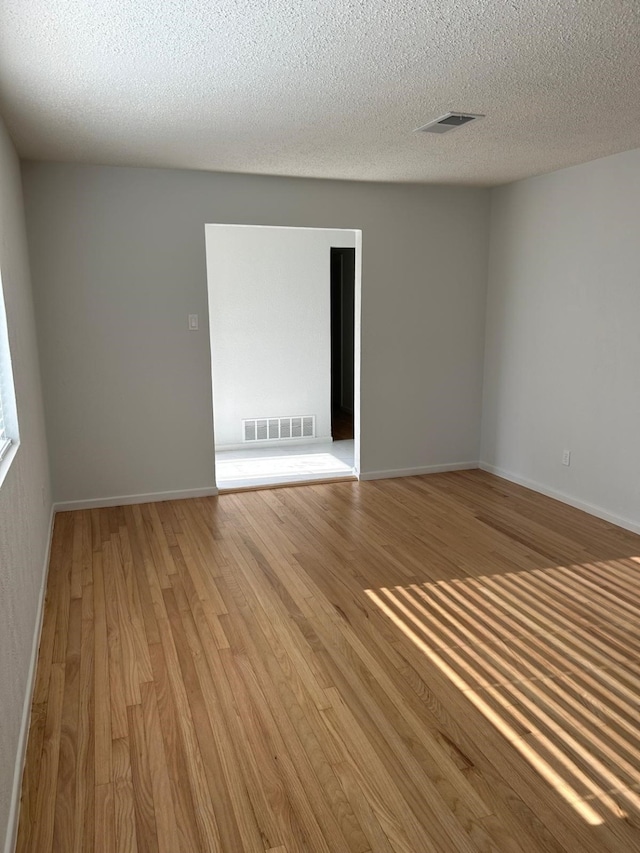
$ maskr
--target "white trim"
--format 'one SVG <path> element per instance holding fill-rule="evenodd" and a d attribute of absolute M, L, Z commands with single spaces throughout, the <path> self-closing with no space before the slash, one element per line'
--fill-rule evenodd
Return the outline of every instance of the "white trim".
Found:
<path fill-rule="evenodd" d="M 354 234 L 354 246 L 331 246 L 337 248 L 355 248 L 354 286 L 355 290 L 354 319 L 354 465 L 354 475 L 360 480 L 361 460 L 361 374 L 362 326 L 362 260 L 363 230 L 358 228 L 330 228 L 332 227 L 263 225 L 247 223 L 205 223 L 205 253 L 208 229 L 219 227 L 256 228 L 286 230 L 340 231 Z M 209 299 L 209 318 L 211 322 L 211 292 L 209 260 L 208 254 L 206 258 L 207 272 L 207 291 Z M 209 322 L 210 350 L 214 352 L 213 323 Z M 212 394 L 212 411 L 214 426 L 214 442 L 215 440 L 215 416 L 214 395 Z M 255 446 L 255 442 L 247 442 L 236 449 L 245 449 L 251 446 Z M 222 447 L 218 449 L 232 449 L 231 446 Z M 213 370 L 210 380 L 213 388 Z"/>
<path fill-rule="evenodd" d="M 250 451 L 257 448 L 269 448 L 273 449 L 290 446 L 297 446 L 309 444 L 330 444 L 335 440 L 330 436 L 319 436 L 308 438 L 278 439 L 251 441 L 235 444 L 215 445 L 215 452 L 236 451 L 241 450 Z"/>
<path fill-rule="evenodd" d="M 308 484 L 318 481 L 336 481 L 344 479 L 352 481 L 358 479 L 352 468 L 348 471 L 341 470 L 316 472 L 304 472 L 289 474 L 274 474 L 262 476 L 250 476 L 221 480 L 219 487 L 221 493 L 231 490 L 250 488 L 261 488 L 269 486 L 293 485 L 297 483 Z"/>
<path fill-rule="evenodd" d="M 54 504 L 55 512 L 100 508 L 105 508 L 143 503 L 149 503 L 212 496 L 218 495 L 218 489 L 214 487 L 206 487 L 204 488 L 143 494 L 98 498 L 83 500 L 60 502 Z"/>
<path fill-rule="evenodd" d="M 52 505 L 49 523 L 48 543 L 45 553 L 39 597 L 25 694 L 14 772 L 9 814 L 5 839 L 5 853 L 14 853 L 17 840 L 17 836 L 22 780 L 27 747 L 32 703 L 40 641 L 44 614 L 44 604 L 47 586 L 53 531 L 55 509 Z"/>
<path fill-rule="evenodd" d="M 11 441 L 8 448 L 6 448 L 4 454 L 0 459 L 0 487 L 1 487 L 6 477 L 20 445 L 20 441 Z"/>
<path fill-rule="evenodd" d="M 12 444 L 11 439 L 2 436 L 2 434 L 0 431 L 0 460 L 1 462 L 5 455 L 8 451 Z"/>
<path fill-rule="evenodd" d="M 363 246 L 363 233 L 362 229 L 355 229 L 355 238 L 354 299 L 354 409 L 353 413 L 354 441 L 354 474 L 360 480 L 361 462 L 361 426 L 362 420 L 361 397 L 362 333 L 362 268 Z"/>
<path fill-rule="evenodd" d="M 591 504 L 547 486 L 485 462 L 480 462 L 479 467 L 483 470 L 502 478 L 574 507 L 594 516 L 640 535 L 640 523 L 619 515 L 610 512 L 601 507 Z"/>
<path fill-rule="evenodd" d="M 462 462 L 401 469 L 391 469 L 367 472 L 361 472 L 359 476 L 360 480 L 364 481 L 391 478 L 397 478 L 415 476 L 427 474 L 476 469 L 480 466 L 476 460 L 472 462 Z"/>
<path fill-rule="evenodd" d="M 355 473 L 328 473 L 321 475 L 311 475 L 305 479 L 301 479 L 302 475 L 284 476 L 275 481 L 271 478 L 266 478 L 262 483 L 258 478 L 234 481 L 230 480 L 220 487 L 220 495 L 244 491 L 274 489 L 291 486 L 309 486 L 327 484 L 335 484 L 343 482 L 358 482 Z"/>

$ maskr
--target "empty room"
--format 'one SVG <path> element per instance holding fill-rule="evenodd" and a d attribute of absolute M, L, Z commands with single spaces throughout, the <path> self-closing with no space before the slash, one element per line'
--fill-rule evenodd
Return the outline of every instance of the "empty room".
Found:
<path fill-rule="evenodd" d="M 640 849 L 640 9 L 636 0 L 499 2 L 488 0 L 290 0 L 159 0 L 8 0 L 0 5 L 0 850 L 9 853 L 631 853 Z"/>

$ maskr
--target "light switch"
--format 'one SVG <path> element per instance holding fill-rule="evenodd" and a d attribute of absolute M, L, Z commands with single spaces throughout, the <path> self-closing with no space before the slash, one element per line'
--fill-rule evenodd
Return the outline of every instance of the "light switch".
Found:
<path fill-rule="evenodd" d="M 198 314 L 189 314 L 188 317 L 188 327 L 190 331 L 198 331 Z"/>

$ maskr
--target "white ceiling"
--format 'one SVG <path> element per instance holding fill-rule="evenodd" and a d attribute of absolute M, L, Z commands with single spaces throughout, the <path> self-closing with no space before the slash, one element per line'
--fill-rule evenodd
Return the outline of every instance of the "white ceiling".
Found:
<path fill-rule="evenodd" d="M 27 158 L 366 180 L 497 184 L 640 146 L 640 0 L 2 0 L 0 7 L 0 107 L 21 154 Z M 450 110 L 487 114 L 485 119 L 443 136 L 412 133 L 413 129 Z"/>

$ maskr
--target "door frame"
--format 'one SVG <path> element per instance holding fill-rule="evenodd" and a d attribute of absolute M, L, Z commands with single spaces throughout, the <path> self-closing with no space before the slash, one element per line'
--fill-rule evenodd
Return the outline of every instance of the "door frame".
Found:
<path fill-rule="evenodd" d="M 212 394 L 212 429 L 215 430 L 214 376 L 213 367 L 215 355 L 215 343 L 212 332 L 211 313 L 213 301 L 212 288 L 215 266 L 215 260 L 212 256 L 207 237 L 210 229 L 223 227 L 289 230 L 338 231 L 350 232 L 354 235 L 355 263 L 354 283 L 355 289 L 354 328 L 354 475 L 360 480 L 361 464 L 361 370 L 362 270 L 362 230 L 356 228 L 277 225 L 264 225 L 257 223 L 218 223 L 205 223 L 205 242 L 208 311 L 209 321 L 211 380 Z M 330 252 L 327 252 L 327 289 L 330 295 Z M 215 433 L 212 432 L 213 443 L 214 477 L 215 482 Z M 330 324 L 330 311 L 326 321 Z"/>

